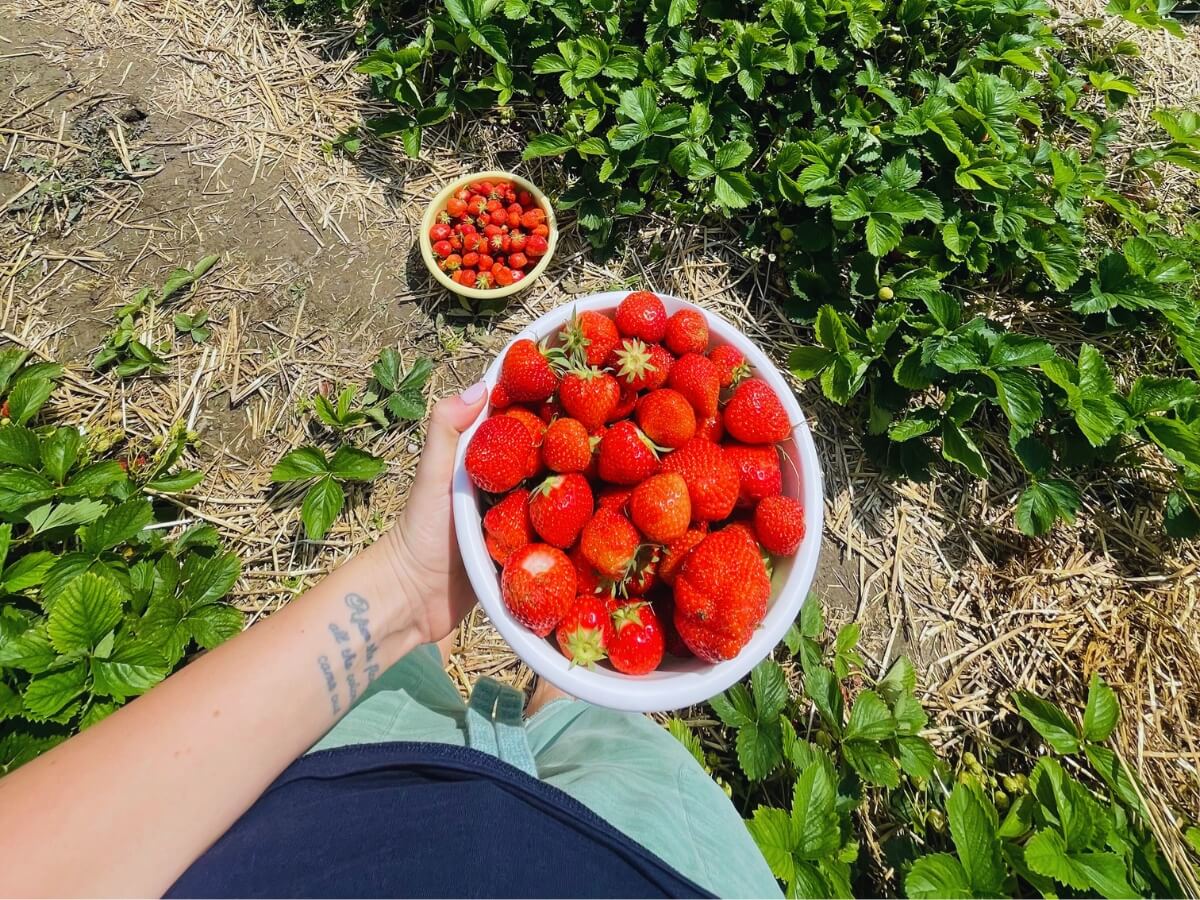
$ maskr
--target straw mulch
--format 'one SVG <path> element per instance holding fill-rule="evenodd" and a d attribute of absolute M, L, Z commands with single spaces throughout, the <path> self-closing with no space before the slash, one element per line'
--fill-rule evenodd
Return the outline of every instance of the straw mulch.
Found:
<path fill-rule="evenodd" d="M 0 101 L 0 203 L 27 185 L 14 160 L 51 156 L 54 165 L 95 153 L 96 144 L 69 137 L 81 101 L 134 102 L 160 125 L 139 136 L 116 124 L 90 137 L 109 141 L 121 167 L 89 197 L 77 221 L 49 211 L 34 231 L 28 217 L 0 216 L 0 327 L 3 337 L 47 355 L 82 361 L 98 343 L 113 307 L 142 283 L 216 248 L 224 258 L 185 306 L 208 309 L 216 323 L 214 339 L 200 346 L 175 338 L 169 377 L 119 382 L 75 366 L 57 403 L 87 427 L 119 427 L 138 445 L 181 420 L 201 432 L 193 459 L 210 473 L 195 495 L 180 500 L 180 519 L 213 521 L 246 562 L 235 600 L 255 618 L 268 614 L 383 531 L 400 511 L 421 446 L 420 424 L 370 438 L 370 448 L 389 460 L 389 476 L 351 496 L 348 510 L 322 543 L 302 541 L 295 504 L 270 493 L 269 468 L 287 448 L 322 438 L 302 402 L 323 387 L 363 383 L 380 346 L 435 359 L 434 396 L 471 383 L 504 340 L 532 317 L 581 293 L 636 284 L 686 296 L 734 320 L 780 360 L 803 334 L 787 323 L 770 260 L 751 265 L 738 255 L 735 236 L 715 227 L 681 230 L 655 218 L 640 220 L 624 257 L 598 264 L 568 221 L 552 271 L 493 322 L 471 321 L 433 287 L 412 249 L 422 207 L 442 183 L 465 169 L 517 166 L 520 136 L 489 120 L 428 134 L 422 160 L 409 162 L 393 148 L 370 145 L 355 160 L 324 154 L 320 144 L 360 121 L 368 103 L 348 34 L 305 35 L 266 18 L 245 0 L 190 3 L 123 0 L 109 6 L 9 0 L 5 13 L 21 25 L 0 54 L 37 54 L 36 63 L 82 73 L 60 97 L 22 83 Z M 1125 711 L 1117 744 L 1145 781 L 1159 831 L 1190 891 L 1198 891 L 1178 829 L 1184 820 L 1200 818 L 1199 650 L 1195 545 L 1165 542 L 1159 522 L 1129 501 L 1162 486 L 1152 458 L 1138 483 L 1092 484 L 1078 525 L 1043 541 L 1024 540 L 1013 529 L 1011 514 L 1021 484 L 1017 473 L 1001 468 L 986 486 L 946 473 L 929 485 L 886 481 L 858 444 L 859 422 L 822 400 L 815 386 L 796 385 L 814 426 L 827 482 L 826 555 L 840 599 L 834 618 L 860 620 L 872 676 L 906 652 L 918 661 L 937 739 L 962 747 L 1015 726 L 1009 691 L 1029 687 L 1079 710 L 1089 675 L 1097 670 L 1120 692 Z M 462 687 L 486 673 L 526 686 L 531 677 L 477 610 L 464 624 L 450 670 Z M 1142 76 L 1173 105 L 1194 100 L 1200 44 L 1135 35 L 1144 51 Z M 137 154 L 166 171 L 135 178 Z M 1132 121 L 1144 124 L 1150 96 L 1131 106 Z M 152 326 L 156 340 L 173 334 L 165 313 Z M 1192 184 L 1178 177 L 1168 187 L 1191 200 Z"/>

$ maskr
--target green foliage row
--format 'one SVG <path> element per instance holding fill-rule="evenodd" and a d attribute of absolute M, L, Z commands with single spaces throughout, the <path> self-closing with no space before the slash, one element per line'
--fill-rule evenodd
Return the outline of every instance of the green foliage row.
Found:
<path fill-rule="evenodd" d="M 1081 503 L 1077 482 L 1099 467 L 1137 469 L 1149 442 L 1175 467 L 1178 484 L 1166 502 L 1167 530 L 1180 536 L 1200 530 L 1200 419 L 1195 402 L 1200 351 L 1200 311 L 1194 298 L 1200 226 L 1181 228 L 1146 198 L 1163 165 L 1200 171 L 1200 116 L 1188 111 L 1158 110 L 1161 139 L 1122 159 L 1111 154 L 1121 130 L 1115 113 L 1139 88 L 1122 74 L 1122 58 L 1138 51 L 1129 43 L 1087 51 L 1070 46 L 1049 22 L 1054 14 L 1044 0 L 653 0 L 446 0 L 423 15 L 411 4 L 369 0 L 371 52 L 358 67 L 399 110 L 369 123 L 377 135 L 398 136 L 409 154 L 419 154 L 423 129 L 495 106 L 512 122 L 532 108 L 544 130 L 528 139 L 525 158 L 556 158 L 568 186 L 555 197 L 598 246 L 615 242 L 614 222 L 649 209 L 690 224 L 710 215 L 735 220 L 750 253 L 768 262 L 790 288 L 789 316 L 816 326 L 817 343 L 797 349 L 791 362 L 797 376 L 817 379 L 829 399 L 861 408 L 868 446 L 891 469 L 922 478 L 939 457 L 986 479 L 989 456 L 1008 454 L 1027 475 L 1015 516 L 1021 531 L 1037 535 L 1074 516 Z M 1003 322 L 995 295 L 1027 302 L 1036 321 L 1064 326 L 1054 343 Z M 1144 27 L 1178 31 L 1167 2 L 1113 0 L 1111 10 Z M 1140 365 L 1138 383 L 1119 386 L 1112 371 L 1116 362 Z M 346 138 L 336 147 L 353 152 L 360 138 Z"/>
<path fill-rule="evenodd" d="M 183 428 L 174 428 L 151 457 L 116 458 L 121 433 L 101 429 L 88 432 L 48 421 L 44 408 L 63 369 L 54 363 L 30 363 L 26 351 L 5 349 L 0 356 L 0 564 L 0 773 L 9 771 L 81 729 L 89 727 L 166 677 L 195 648 L 211 648 L 242 629 L 243 614 L 222 601 L 241 572 L 237 555 L 223 550 L 216 530 L 208 524 L 193 525 L 171 540 L 165 536 L 172 509 L 155 506 L 156 495 L 188 490 L 200 482 L 202 473 L 176 468 L 189 437 Z"/>
<path fill-rule="evenodd" d="M 857 650 L 858 625 L 846 626 L 826 645 L 819 602 L 811 596 L 785 643 L 801 689 L 792 692 L 784 667 L 770 658 L 754 669 L 749 680 L 711 701 L 718 718 L 734 735 L 735 757 L 705 754 L 698 738 L 676 719 L 670 729 L 719 780 L 726 781 L 736 803 L 748 814 L 747 827 L 789 897 L 846 897 L 877 894 L 879 890 L 862 852 L 863 818 L 869 815 L 889 866 L 896 868 L 905 896 L 920 898 L 1023 896 L 1177 896 L 1181 889 L 1146 825 L 1144 808 L 1133 778 L 1107 743 L 1119 720 L 1119 705 L 1113 690 L 1093 676 L 1081 724 L 1054 704 L 1022 691 L 1013 696 L 1016 707 L 1054 754 L 1037 757 L 1028 773 L 999 774 L 996 758 L 986 766 L 968 752 L 955 761 L 937 753 L 923 734 L 928 717 L 914 694 L 917 679 L 910 661 L 901 657 L 881 679 L 867 688 Z"/>

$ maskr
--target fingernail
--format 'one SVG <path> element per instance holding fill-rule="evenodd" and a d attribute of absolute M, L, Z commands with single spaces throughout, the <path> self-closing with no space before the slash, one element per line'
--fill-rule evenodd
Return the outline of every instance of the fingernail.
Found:
<path fill-rule="evenodd" d="M 472 405 L 478 402 L 486 396 L 486 384 L 481 381 L 467 389 L 460 394 L 460 398 L 462 402 L 468 405 Z"/>

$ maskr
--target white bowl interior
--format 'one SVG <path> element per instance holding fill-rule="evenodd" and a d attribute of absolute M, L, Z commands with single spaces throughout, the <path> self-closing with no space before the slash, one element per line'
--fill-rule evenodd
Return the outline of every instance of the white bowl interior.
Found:
<path fill-rule="evenodd" d="M 459 442 L 453 489 L 453 511 L 457 535 L 468 576 L 488 616 L 512 648 L 534 671 L 571 695 L 607 708 L 643 712 L 679 709 L 708 699 L 739 681 L 778 644 L 804 604 L 816 570 L 823 527 L 823 498 L 822 477 L 810 429 L 787 381 L 765 354 L 736 328 L 717 314 L 670 295 L 659 294 L 669 314 L 685 307 L 701 309 L 710 327 L 710 347 L 729 343 L 741 350 L 757 376 L 766 380 L 779 397 L 793 426 L 792 437 L 783 443 L 783 493 L 802 499 L 806 513 L 806 535 L 794 557 L 774 559 L 771 597 L 765 619 L 749 642 L 735 658 L 712 666 L 698 659 L 666 655 L 659 670 L 643 676 L 626 676 L 601 664 L 592 669 L 571 665 L 551 640 L 539 638 L 511 617 L 500 595 L 498 568 L 486 550 L 481 523 L 480 497 L 463 464 L 467 445 L 479 424 L 491 411 L 486 409 Z M 564 304 L 543 315 L 512 340 L 530 336 L 538 341 L 559 331 L 574 311 L 594 310 L 611 313 L 629 291 L 598 293 Z M 506 346 L 483 375 L 489 392 L 496 382 Z"/>

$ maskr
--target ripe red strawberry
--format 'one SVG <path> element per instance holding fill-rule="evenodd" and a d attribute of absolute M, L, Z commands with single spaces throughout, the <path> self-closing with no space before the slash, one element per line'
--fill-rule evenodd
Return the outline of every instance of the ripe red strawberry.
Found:
<path fill-rule="evenodd" d="M 726 430 L 735 439 L 748 444 L 761 444 L 776 443 L 787 438 L 791 432 L 786 411 L 773 390 L 761 379 L 751 378 L 740 382 L 723 410 L 723 423 Z"/>
<path fill-rule="evenodd" d="M 602 594 L 601 577 L 583 555 L 582 547 L 578 545 L 567 554 L 575 569 L 576 575 L 576 590 L 578 595 L 585 595 Z"/>
<path fill-rule="evenodd" d="M 798 499 L 782 496 L 768 496 L 760 501 L 754 512 L 754 528 L 758 541 L 771 553 L 783 556 L 789 556 L 795 553 L 804 537 L 806 529 L 804 507 Z"/>
<path fill-rule="evenodd" d="M 597 499 L 597 508 L 607 508 L 625 514 L 633 490 L 627 487 L 611 486 L 600 489 Z"/>
<path fill-rule="evenodd" d="M 722 530 L 729 533 L 741 536 L 754 551 L 757 554 L 761 557 L 762 553 L 757 536 L 753 527 L 752 521 L 742 520 L 732 521 L 725 525 Z"/>
<path fill-rule="evenodd" d="M 562 415 L 562 409 L 557 397 L 552 397 L 547 400 L 543 401 L 538 405 L 537 412 L 538 416 L 547 424 L 551 423 L 554 419 Z"/>
<path fill-rule="evenodd" d="M 616 407 L 621 393 L 617 380 L 611 375 L 594 368 L 568 371 L 564 376 L 559 387 L 559 399 L 566 413 L 578 420 L 591 432 L 605 424 Z"/>
<path fill-rule="evenodd" d="M 638 338 L 650 343 L 656 343 L 662 340 L 666 330 L 667 316 L 663 302 L 654 294 L 647 291 L 638 291 L 629 294 L 620 303 L 615 314 L 615 323 L 621 334 L 630 337 Z"/>
<path fill-rule="evenodd" d="M 625 338 L 614 353 L 611 363 L 616 370 L 618 380 L 622 387 L 632 391 L 651 390 L 658 388 L 667 382 L 673 360 L 667 350 L 658 344 L 647 344 L 636 338 Z"/>
<path fill-rule="evenodd" d="M 528 429 L 536 452 L 542 446 L 546 429 L 546 423 L 538 416 L 526 407 L 515 405 L 507 408 L 500 414 L 512 417 L 519 421 Z M 535 477 L 541 470 L 541 458 L 540 453 L 535 453 L 531 458 L 529 470 L 526 477 Z"/>
<path fill-rule="evenodd" d="M 574 567 L 563 551 L 545 544 L 531 543 L 511 554 L 502 571 L 501 582 L 502 598 L 513 617 L 540 637 L 546 637 L 566 615 L 576 596 L 576 577 Z"/>
<path fill-rule="evenodd" d="M 701 523 L 699 527 L 691 527 L 678 539 L 667 544 L 661 557 L 658 569 L 658 576 L 666 584 L 673 585 L 676 577 L 691 550 L 703 540 L 707 533 L 705 524 Z"/>
<path fill-rule="evenodd" d="M 633 414 L 639 395 L 637 391 L 626 388 L 622 388 L 620 396 L 617 405 L 614 409 L 609 418 L 610 422 L 626 418 Z"/>
<path fill-rule="evenodd" d="M 685 355 L 676 360 L 672 366 L 667 385 L 682 394 L 691 404 L 699 419 L 703 420 L 717 413 L 720 388 L 720 378 L 716 365 L 703 355 L 693 353 Z"/>
<path fill-rule="evenodd" d="M 691 405 L 683 395 L 669 388 L 662 388 L 643 395 L 636 405 L 636 422 L 649 439 L 659 446 L 671 449 L 680 447 L 694 436 L 696 428 L 696 418 Z"/>
<path fill-rule="evenodd" d="M 629 504 L 631 520 L 649 540 L 665 544 L 680 538 L 687 531 L 692 512 L 687 484 L 681 475 L 673 472 L 666 472 L 648 478 L 634 488 Z"/>
<path fill-rule="evenodd" d="M 721 388 L 728 388 L 750 375 L 751 371 L 743 353 L 732 345 L 723 345 L 715 348 L 708 354 L 708 358 L 718 366 Z"/>
<path fill-rule="evenodd" d="M 697 422 L 695 436 L 708 440 L 714 443 L 719 443 L 724 436 L 724 428 L 722 423 L 721 416 L 718 414 Z"/>
<path fill-rule="evenodd" d="M 646 545 L 640 551 L 629 574 L 617 587 L 618 593 L 626 597 L 643 597 L 652 589 L 657 582 L 657 569 L 661 553 L 660 548 Z"/>
<path fill-rule="evenodd" d="M 492 389 L 490 397 L 490 406 L 493 411 L 503 410 L 513 403 L 513 401 L 502 384 L 498 383 Z"/>
<path fill-rule="evenodd" d="M 575 543 L 582 529 L 593 513 L 594 501 L 591 487 L 582 475 L 572 474 L 550 476 L 531 492 L 529 507 L 530 518 L 534 529 L 544 542 L 561 549 L 567 549 Z"/>
<path fill-rule="evenodd" d="M 590 594 L 580 594 L 575 600 L 556 630 L 556 640 L 565 657 L 575 665 L 582 665 L 592 668 L 595 663 L 606 658 L 608 645 L 613 633 L 612 617 L 605 600 Z"/>
<path fill-rule="evenodd" d="M 656 473 L 660 467 L 660 462 L 651 444 L 634 423 L 627 419 L 613 424 L 604 434 L 598 446 L 598 474 L 601 479 L 614 484 L 633 485 Z"/>
<path fill-rule="evenodd" d="M 752 506 L 764 497 L 781 494 L 782 490 L 782 476 L 778 453 L 774 445 L 753 445 L 729 444 L 724 446 L 725 454 L 738 472 L 740 484 L 738 502 L 738 506 Z"/>
<path fill-rule="evenodd" d="M 501 415 L 491 417 L 482 422 L 471 439 L 465 457 L 466 471 L 478 488 L 494 493 L 507 491 L 517 486 L 531 471 L 530 457 L 537 454 L 528 430 L 521 422 L 511 416 Z"/>
<path fill-rule="evenodd" d="M 563 334 L 564 345 L 569 353 L 575 358 L 584 360 L 587 366 L 596 367 L 603 367 L 620 342 L 620 335 L 614 322 L 607 315 L 591 310 L 587 310 L 572 317 L 564 329 Z"/>
<path fill-rule="evenodd" d="M 705 316 L 695 309 L 683 308 L 671 315 L 667 321 L 664 342 L 668 349 L 678 357 L 688 353 L 705 353 L 709 339 L 709 330 Z"/>
<path fill-rule="evenodd" d="M 535 537 L 529 515 L 529 490 L 515 489 L 487 511 L 482 520 L 487 549 L 494 560 L 502 566 L 513 552 L 534 541 Z"/>
<path fill-rule="evenodd" d="M 642 675 L 653 671 L 660 663 L 665 649 L 663 632 L 657 616 L 649 603 L 642 601 L 624 603 L 613 600 L 608 603 L 613 623 L 613 632 L 608 645 L 609 659 L 614 669 L 627 675 Z"/>
<path fill-rule="evenodd" d="M 550 353 L 530 339 L 519 339 L 511 345 L 505 355 L 500 371 L 499 384 L 503 386 L 506 394 L 512 401 L 521 402 L 541 401 L 550 397 L 558 387 L 559 377 L 550 360 Z"/>
<path fill-rule="evenodd" d="M 625 577 L 635 559 L 640 541 L 637 530 L 623 515 L 610 509 L 599 509 L 584 527 L 580 541 L 580 545 L 584 558 L 602 575 L 614 580 L 620 580 Z"/>
<path fill-rule="evenodd" d="M 732 658 L 744 647 L 764 617 L 770 593 L 770 581 L 763 561 L 744 536 L 726 529 L 711 533 L 691 551 L 675 581 L 675 624 L 683 640 L 696 656 L 713 663 Z"/>
<path fill-rule="evenodd" d="M 542 445 L 542 459 L 547 468 L 558 473 L 584 472 L 592 458 L 593 446 L 587 430 L 581 422 L 572 418 L 557 418 L 546 429 Z"/>
<path fill-rule="evenodd" d="M 663 463 L 663 471 L 679 473 L 687 484 L 692 506 L 692 517 L 699 521 L 716 521 L 726 518 L 732 511 L 737 501 L 740 483 L 737 471 L 720 446 L 698 438 L 694 438 L 685 445 L 667 456 Z"/>
<path fill-rule="evenodd" d="M 683 641 L 674 625 L 674 612 L 675 606 L 674 599 L 670 591 L 655 594 L 652 602 L 658 616 L 663 633 L 666 653 L 677 657 L 686 658 L 694 656 Z"/>

